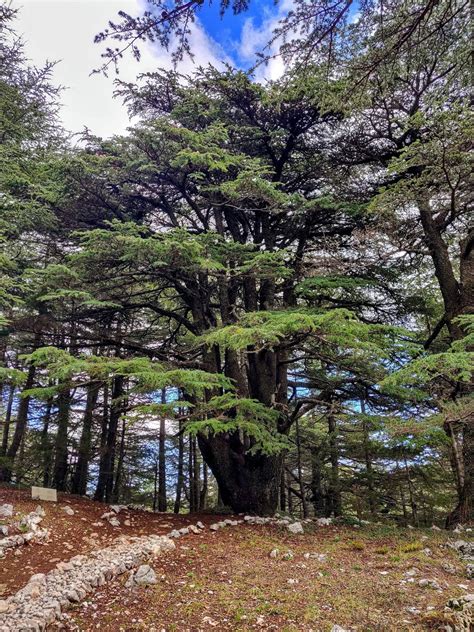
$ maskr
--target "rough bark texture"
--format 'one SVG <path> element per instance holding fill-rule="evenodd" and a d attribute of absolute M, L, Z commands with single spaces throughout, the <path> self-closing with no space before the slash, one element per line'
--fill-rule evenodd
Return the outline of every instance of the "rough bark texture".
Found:
<path fill-rule="evenodd" d="M 244 447 L 236 435 L 222 435 L 211 437 L 199 437 L 199 446 L 204 457 L 218 483 L 223 502 L 237 512 L 242 512 L 259 515 L 273 515 L 277 507 L 283 460 L 283 455 L 251 455 L 245 452 Z"/>
<path fill-rule="evenodd" d="M 100 388 L 100 384 L 96 383 L 91 383 L 88 388 L 86 404 L 83 419 L 81 436 L 79 445 L 78 456 L 72 484 L 72 493 L 83 495 L 86 494 L 88 478 L 88 466 L 91 456 L 92 428 L 94 415 L 94 410 L 96 406 Z"/>

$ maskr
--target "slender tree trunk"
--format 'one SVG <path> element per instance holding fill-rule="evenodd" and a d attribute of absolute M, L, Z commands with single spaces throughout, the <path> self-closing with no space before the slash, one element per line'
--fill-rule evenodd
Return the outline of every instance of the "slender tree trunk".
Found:
<path fill-rule="evenodd" d="M 178 447 L 177 483 L 176 481 L 176 493 L 174 507 L 174 513 L 179 514 L 181 506 L 181 498 L 184 480 L 184 434 L 182 430 L 182 425 L 180 422 L 179 426 Z"/>
<path fill-rule="evenodd" d="M 106 474 L 106 466 L 107 434 L 109 418 L 109 386 L 107 381 L 104 385 L 103 398 L 103 411 L 101 427 L 100 446 L 99 455 L 100 453 L 98 479 L 94 496 L 94 500 L 99 501 L 103 501 L 105 496 Z"/>
<path fill-rule="evenodd" d="M 69 389 L 64 389 L 58 394 L 57 432 L 54 449 L 55 457 L 53 471 L 53 484 L 56 489 L 60 491 L 65 491 L 68 469 L 68 434 L 69 422 L 70 394 Z"/>
<path fill-rule="evenodd" d="M 15 390 L 15 386 L 11 384 L 9 391 L 6 411 L 2 439 L 2 444 L 0 448 L 0 456 L 5 456 L 7 453 L 10 427 L 12 412 Z"/>
<path fill-rule="evenodd" d="M 79 444 L 78 457 L 74 473 L 71 492 L 75 494 L 85 495 L 87 490 L 88 474 L 89 463 L 91 458 L 92 430 L 94 417 L 94 413 L 97 403 L 100 387 L 100 383 L 94 382 L 88 386 L 86 404 L 83 419 L 81 436 Z"/>
<path fill-rule="evenodd" d="M 41 434 L 41 452 L 43 464 L 43 487 L 48 487 L 51 483 L 51 476 L 52 456 L 49 438 L 49 428 L 51 420 L 52 400 L 48 399 L 45 414 L 43 420 L 43 426 Z"/>
<path fill-rule="evenodd" d="M 285 471 L 283 466 L 281 474 L 280 487 L 280 492 L 279 507 L 282 512 L 286 512 L 286 492 Z"/>
<path fill-rule="evenodd" d="M 125 458 L 125 446 L 126 428 L 126 424 L 125 420 L 122 420 L 122 425 L 120 439 L 118 458 L 117 463 L 114 483 L 113 486 L 112 496 L 111 498 L 113 502 L 118 502 L 121 492 L 123 469 L 124 462 Z"/>
<path fill-rule="evenodd" d="M 370 439 L 368 423 L 365 417 L 364 417 L 362 425 L 363 433 L 363 445 L 365 462 L 368 494 L 368 503 L 371 516 L 374 517 L 376 513 L 375 491 L 374 484 L 374 479 L 371 454 L 370 449 Z M 361 411 L 364 416 L 366 412 L 364 399 L 361 399 Z"/>
<path fill-rule="evenodd" d="M 303 517 L 306 518 L 309 516 L 308 511 L 303 479 L 302 468 L 302 464 L 301 443 L 299 427 L 299 421 L 297 420 L 295 424 L 296 437 L 297 455 L 297 460 L 298 482 L 301 496 Z"/>
<path fill-rule="evenodd" d="M 322 466 L 321 451 L 317 446 L 311 450 L 311 469 L 312 475 L 311 482 L 312 498 L 315 515 L 321 517 L 326 515 L 326 506 L 322 483 Z"/>
<path fill-rule="evenodd" d="M 113 495 L 114 474 L 115 466 L 115 459 L 117 436 L 118 425 L 123 405 L 121 399 L 124 393 L 124 378 L 121 376 L 116 376 L 113 381 L 112 394 L 112 399 L 110 412 L 109 425 L 107 435 L 105 469 L 106 474 L 105 487 L 105 498 L 106 502 L 111 502 Z"/>
<path fill-rule="evenodd" d="M 203 460 L 202 466 L 203 478 L 202 485 L 200 490 L 199 503 L 199 508 L 201 511 L 206 508 L 207 503 L 208 483 L 208 471 L 206 463 Z"/>
<path fill-rule="evenodd" d="M 417 504 L 415 498 L 413 483 L 411 477 L 410 471 L 407 460 L 405 454 L 403 454 L 404 464 L 405 468 L 406 478 L 408 485 L 409 497 L 412 514 L 413 525 L 418 527 L 418 517 Z"/>
<path fill-rule="evenodd" d="M 5 463 L 0 469 L 0 481 L 11 482 L 15 459 L 27 429 L 28 415 L 30 400 L 30 396 L 24 396 L 20 398 L 16 420 L 15 428 L 11 444 L 7 450 Z M 34 381 L 36 369 L 33 365 L 30 365 L 24 387 L 24 391 L 32 388 Z"/>
<path fill-rule="evenodd" d="M 167 509 L 166 471 L 166 419 L 164 413 L 160 419 L 159 442 L 159 458 L 158 460 L 159 464 L 158 487 L 158 510 L 164 513 Z M 162 389 L 161 400 L 162 404 L 166 404 L 166 389 Z"/>
<path fill-rule="evenodd" d="M 341 515 L 341 497 L 339 475 L 339 456 L 338 447 L 337 424 L 334 416 L 331 412 L 328 416 L 329 455 L 330 457 L 331 469 L 328 490 L 328 504 L 327 511 L 328 515 L 334 514 L 335 517 Z"/>

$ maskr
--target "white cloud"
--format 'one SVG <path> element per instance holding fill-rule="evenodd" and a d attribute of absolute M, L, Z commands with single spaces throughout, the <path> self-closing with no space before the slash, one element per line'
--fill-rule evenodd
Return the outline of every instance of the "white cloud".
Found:
<path fill-rule="evenodd" d="M 101 46 L 93 43 L 94 35 L 108 25 L 108 20 L 117 18 L 117 11 L 124 10 L 132 15 L 139 14 L 141 9 L 139 0 L 16 0 L 14 4 L 21 9 L 15 28 L 24 38 L 26 55 L 35 65 L 40 66 L 47 60 L 59 60 L 54 72 L 54 82 L 67 88 L 62 95 L 63 106 L 61 116 L 65 128 L 71 131 L 81 131 L 85 125 L 94 133 L 105 137 L 124 132 L 130 123 L 125 109 L 119 99 L 113 99 L 113 70 L 108 78 L 98 74 L 90 76 L 90 72 L 101 64 Z M 141 46 L 142 58 L 138 64 L 129 54 L 120 61 L 120 78 L 126 81 L 133 81 L 137 74 L 155 70 L 161 67 L 168 68 L 172 67 L 169 52 L 145 43 Z M 194 63 L 188 58 L 183 61 L 179 69 L 184 72 L 190 72 L 195 66 L 211 64 L 219 66 L 222 60 L 232 61 L 206 34 L 197 21 L 192 29 L 191 44 L 195 56 Z"/>
<path fill-rule="evenodd" d="M 240 39 L 237 48 L 240 59 L 249 63 L 255 63 L 257 53 L 263 52 L 270 57 L 269 61 L 265 64 L 261 64 L 256 68 L 255 77 L 256 81 L 275 80 L 281 77 L 285 70 L 285 65 L 279 53 L 279 49 L 282 42 L 280 39 L 275 40 L 269 48 L 265 49 L 268 43 L 272 40 L 274 31 L 282 17 L 284 17 L 293 6 L 293 0 L 281 0 L 273 12 L 269 7 L 265 7 L 263 20 L 259 26 L 256 26 L 253 18 L 246 19 L 243 26 Z"/>

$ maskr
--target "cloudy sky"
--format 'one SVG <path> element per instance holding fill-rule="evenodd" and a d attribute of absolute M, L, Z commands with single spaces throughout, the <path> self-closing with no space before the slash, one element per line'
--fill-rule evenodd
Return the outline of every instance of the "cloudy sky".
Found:
<path fill-rule="evenodd" d="M 15 30 L 24 37 L 26 54 L 35 65 L 41 66 L 45 60 L 58 60 L 54 76 L 55 83 L 64 86 L 62 116 L 64 126 L 71 131 L 81 131 L 85 125 L 94 133 L 105 136 L 123 132 L 129 123 L 126 111 L 119 101 L 113 99 L 113 71 L 108 78 L 98 75 L 90 76 L 91 70 L 101 65 L 101 47 L 93 43 L 94 35 L 106 26 L 108 20 L 116 18 L 120 9 L 137 16 L 143 8 L 144 0 L 14 0 L 13 5 L 21 9 Z M 247 67 L 253 63 L 256 53 L 267 42 L 278 17 L 288 6 L 290 0 L 282 0 L 280 7 L 275 7 L 272 0 L 254 0 L 251 10 L 243 16 L 236 17 L 229 13 L 223 20 L 219 17 L 218 2 L 201 10 L 192 38 L 192 45 L 196 65 L 212 64 L 218 66 L 224 61 L 240 67 Z M 142 60 L 138 63 L 129 56 L 122 60 L 120 66 L 120 79 L 132 81 L 138 73 L 171 66 L 168 52 L 146 43 L 142 48 Z M 259 71 L 259 79 L 276 78 L 282 71 L 281 63 L 278 59 Z M 187 71 L 192 70 L 193 62 L 186 58 L 180 70 Z"/>

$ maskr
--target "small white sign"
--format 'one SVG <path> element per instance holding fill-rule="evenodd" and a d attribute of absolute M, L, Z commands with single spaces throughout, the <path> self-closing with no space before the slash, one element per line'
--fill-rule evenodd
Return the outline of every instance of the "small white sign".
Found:
<path fill-rule="evenodd" d="M 32 499 L 37 500 L 57 502 L 57 490 L 49 488 L 38 487 L 32 486 Z"/>

